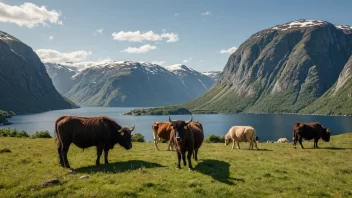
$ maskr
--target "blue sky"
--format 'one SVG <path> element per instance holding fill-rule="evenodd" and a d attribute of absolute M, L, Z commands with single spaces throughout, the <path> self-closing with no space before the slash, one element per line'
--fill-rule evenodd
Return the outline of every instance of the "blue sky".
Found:
<path fill-rule="evenodd" d="M 72 61 L 96 61 L 106 59 L 157 62 L 164 61 L 163 65 L 184 64 L 199 71 L 222 70 L 228 59 L 230 53 L 220 53 L 220 51 L 239 46 L 255 32 L 280 24 L 299 19 L 308 19 L 325 20 L 334 24 L 352 25 L 352 1 L 304 0 L 287 1 L 281 0 L 248 0 L 204 1 L 198 0 L 194 1 L 146 0 L 115 1 L 111 0 L 78 0 L 74 1 L 62 0 L 36 0 L 31 1 L 9 0 L 0 0 L 0 30 L 11 34 L 36 50 L 42 50 L 44 56 L 50 60 L 51 56 L 55 56 L 53 60 L 60 61 L 61 55 L 69 59 L 73 56 Z M 17 19 L 24 15 L 17 16 L 13 11 L 8 11 L 15 6 L 19 6 L 28 1 L 38 7 L 45 6 L 47 11 L 43 11 L 43 19 L 52 17 L 53 22 L 46 20 L 46 25 L 37 22 L 36 10 L 22 19 Z M 127 41 L 132 37 L 125 33 L 130 31 L 142 41 L 138 42 Z M 151 31 L 154 33 L 143 40 L 143 33 Z M 119 33 L 118 40 L 114 40 L 112 34 Z M 56 53 L 44 53 L 54 49 Z M 62 14 L 55 18 L 53 13 Z M 171 36 L 174 42 L 167 42 Z M 145 46 L 141 49 L 135 49 L 125 50 L 129 48 L 139 48 Z M 27 27 L 29 22 L 34 27 Z M 101 33 L 95 30 L 103 29 Z M 50 17 L 46 14 L 50 12 Z M 58 24 L 60 20 L 63 24 Z"/>

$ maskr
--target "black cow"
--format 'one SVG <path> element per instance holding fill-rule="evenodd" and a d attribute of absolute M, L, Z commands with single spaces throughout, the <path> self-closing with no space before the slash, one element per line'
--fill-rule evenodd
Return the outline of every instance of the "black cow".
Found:
<path fill-rule="evenodd" d="M 315 122 L 311 123 L 295 123 L 293 126 L 293 145 L 295 149 L 296 147 L 297 140 L 298 140 L 303 150 L 302 140 L 303 138 L 307 140 L 315 139 L 314 140 L 314 148 L 319 148 L 317 143 L 321 137 L 324 141 L 329 142 L 330 140 L 330 132 L 331 132 L 329 128 L 325 128 L 318 122 Z"/>

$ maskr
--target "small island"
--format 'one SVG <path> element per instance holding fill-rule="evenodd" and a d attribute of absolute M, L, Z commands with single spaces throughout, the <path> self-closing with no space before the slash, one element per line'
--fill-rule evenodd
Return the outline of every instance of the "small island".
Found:
<path fill-rule="evenodd" d="M 1 110 L 0 111 L 0 125 L 8 125 L 13 124 L 6 119 L 9 118 L 10 118 L 15 115 L 15 113 L 11 111 L 9 112 Z"/>

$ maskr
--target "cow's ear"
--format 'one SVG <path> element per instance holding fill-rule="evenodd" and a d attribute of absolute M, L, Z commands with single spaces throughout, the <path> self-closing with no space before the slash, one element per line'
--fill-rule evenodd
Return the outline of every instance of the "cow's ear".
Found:
<path fill-rule="evenodd" d="M 122 137 L 124 134 L 124 132 L 122 130 L 122 129 L 118 131 Z"/>
<path fill-rule="evenodd" d="M 185 125 L 184 128 L 186 131 L 188 129 L 188 125 Z"/>

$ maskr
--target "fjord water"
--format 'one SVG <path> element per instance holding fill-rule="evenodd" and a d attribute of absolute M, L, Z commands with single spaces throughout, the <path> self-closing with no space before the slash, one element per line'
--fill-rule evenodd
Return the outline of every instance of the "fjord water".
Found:
<path fill-rule="evenodd" d="M 320 122 L 323 126 L 331 129 L 333 135 L 349 132 L 352 132 L 352 117 L 348 116 L 325 116 L 303 115 L 282 115 L 268 114 L 264 115 L 246 114 L 194 114 L 193 119 L 202 123 L 203 125 L 205 136 L 209 134 L 223 135 L 226 134 L 229 128 L 234 125 L 251 125 L 256 129 L 257 135 L 262 141 L 271 140 L 276 140 L 279 138 L 286 137 L 290 142 L 292 139 L 292 125 L 296 122 Z M 24 130 L 29 134 L 42 130 L 48 130 L 53 136 L 54 128 L 54 123 L 57 118 L 63 115 L 88 116 L 106 116 L 110 117 L 119 123 L 120 125 L 130 127 L 134 124 L 136 127 L 134 132 L 142 133 L 145 137 L 146 141 L 153 141 L 153 135 L 151 126 L 153 122 L 158 121 L 168 122 L 168 116 L 126 116 L 122 114 L 134 108 L 86 107 L 86 108 L 72 109 L 51 111 L 37 114 L 15 116 L 8 120 L 14 124 L 7 126 L 0 126 L 0 128 L 15 128 L 18 130 Z M 190 115 L 172 115 L 171 119 L 181 119 L 186 120 L 190 119 Z"/>

